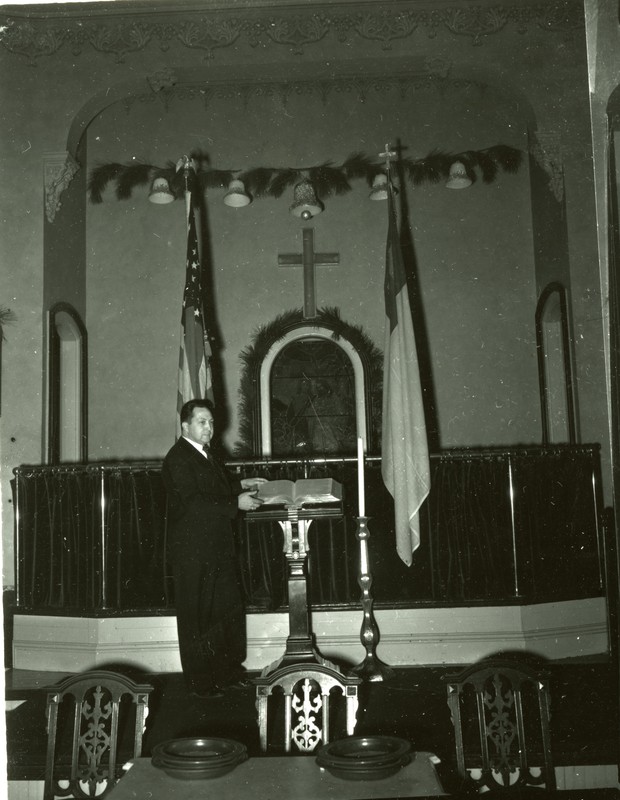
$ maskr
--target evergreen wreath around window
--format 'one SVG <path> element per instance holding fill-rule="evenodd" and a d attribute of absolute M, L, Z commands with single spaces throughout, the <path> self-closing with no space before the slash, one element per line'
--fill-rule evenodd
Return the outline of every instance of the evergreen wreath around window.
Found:
<path fill-rule="evenodd" d="M 240 458 L 252 458 L 260 455 L 260 418 L 257 412 L 260 408 L 260 372 L 262 363 L 274 344 L 295 328 L 314 326 L 332 331 L 332 339 L 336 341 L 340 338 L 347 340 L 360 356 L 365 372 L 365 401 L 368 430 L 368 452 L 380 450 L 383 365 L 383 355 L 360 326 L 350 324 L 341 320 L 339 308 L 324 308 L 317 311 L 317 316 L 311 319 L 304 318 L 302 309 L 290 310 L 278 316 L 271 322 L 258 328 L 253 338 L 253 342 L 239 354 L 242 365 L 239 406 L 239 439 L 235 445 L 235 455 Z"/>

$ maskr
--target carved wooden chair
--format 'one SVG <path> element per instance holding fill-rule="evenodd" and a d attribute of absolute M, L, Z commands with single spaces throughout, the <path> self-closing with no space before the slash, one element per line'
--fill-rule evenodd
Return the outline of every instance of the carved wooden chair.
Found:
<path fill-rule="evenodd" d="M 509 659 L 491 659 L 468 668 L 456 675 L 447 677 L 447 699 L 455 734 L 456 750 L 456 763 L 461 792 L 482 793 L 487 797 L 527 797 L 556 792 L 556 780 L 552 762 L 549 726 L 550 699 L 547 673 Z"/>
<path fill-rule="evenodd" d="M 253 679 L 256 689 L 256 703 L 259 725 L 261 750 L 266 753 L 268 745 L 268 713 L 274 689 L 284 697 L 284 751 L 290 754 L 292 747 L 303 753 L 311 753 L 320 744 L 330 742 L 330 717 L 332 710 L 334 695 L 344 698 L 346 735 L 353 735 L 357 721 L 358 699 L 358 688 L 362 678 L 345 676 L 331 665 L 315 663 L 293 664 L 279 668 L 264 676 Z"/>
<path fill-rule="evenodd" d="M 116 784 L 123 773 L 123 765 L 127 760 L 141 756 L 142 739 L 148 708 L 148 698 L 154 687 L 147 684 L 137 684 L 125 676 L 109 671 L 99 670 L 70 676 L 56 686 L 47 688 L 47 728 L 48 736 L 44 790 L 44 800 L 56 798 L 87 798 L 104 795 Z"/>

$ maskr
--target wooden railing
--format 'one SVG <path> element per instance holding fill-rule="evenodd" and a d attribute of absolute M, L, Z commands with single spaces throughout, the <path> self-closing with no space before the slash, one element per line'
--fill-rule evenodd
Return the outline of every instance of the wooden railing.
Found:
<path fill-rule="evenodd" d="M 597 446 L 562 446 L 452 451 L 431 456 L 431 493 L 421 512 L 422 541 L 409 568 L 396 556 L 392 500 L 382 483 L 379 458 L 369 458 L 366 467 L 366 512 L 370 519 L 370 560 L 376 606 L 529 603 L 597 596 L 603 592 L 604 560 L 599 455 Z M 132 463 L 18 467 L 13 484 L 16 513 L 16 595 L 18 608 L 23 611 L 92 615 L 165 612 L 175 606 L 166 560 L 166 503 L 158 463 Z M 315 521 L 310 530 L 309 596 L 314 607 L 358 605 L 358 543 L 356 537 L 357 470 L 355 458 L 296 461 L 231 461 L 228 466 L 241 476 L 261 474 L 271 479 L 329 475 L 344 484 L 344 518 Z M 286 577 L 280 528 L 275 522 L 247 525 L 241 515 L 237 524 L 240 567 L 249 610 L 275 610 L 286 604 Z"/>

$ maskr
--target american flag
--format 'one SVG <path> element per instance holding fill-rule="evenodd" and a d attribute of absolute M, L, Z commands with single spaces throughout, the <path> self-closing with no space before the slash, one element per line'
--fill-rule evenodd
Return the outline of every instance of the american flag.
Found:
<path fill-rule="evenodd" d="M 412 555 L 420 542 L 419 510 L 430 490 L 430 469 L 420 375 L 405 272 L 395 212 L 392 187 L 388 185 L 388 232 L 386 249 L 385 300 L 386 321 L 385 330 L 382 435 L 382 475 L 384 483 L 394 499 L 396 543 L 398 555 L 409 566 L 412 562 Z"/>
<path fill-rule="evenodd" d="M 211 351 L 203 315 L 201 269 L 194 211 L 190 205 L 188 212 L 188 224 L 186 266 L 186 274 L 181 321 L 181 334 L 179 360 L 177 411 L 179 412 L 184 403 L 191 399 L 212 397 L 212 385 L 210 363 Z"/>

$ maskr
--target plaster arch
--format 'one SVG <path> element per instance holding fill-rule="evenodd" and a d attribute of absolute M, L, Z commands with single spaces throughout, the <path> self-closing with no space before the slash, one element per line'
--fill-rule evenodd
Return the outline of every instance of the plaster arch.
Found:
<path fill-rule="evenodd" d="M 70 156 L 78 161 L 77 157 L 82 138 L 91 122 L 100 114 L 115 103 L 124 101 L 129 98 L 145 92 L 145 79 L 137 80 L 122 82 L 109 87 L 93 95 L 78 111 L 74 117 L 69 128 L 67 139 L 66 149 Z"/>
<path fill-rule="evenodd" d="M 76 113 L 69 128 L 66 149 L 70 156 L 76 160 L 82 138 L 91 123 L 97 116 L 116 103 L 137 99 L 157 90 L 150 86 L 148 74 L 142 78 L 116 83 L 93 95 Z M 282 84 L 300 80 L 310 71 L 306 62 L 298 78 L 294 70 L 288 71 L 284 80 L 280 77 L 282 68 L 279 64 L 275 73 L 272 68 L 252 69 L 250 65 L 242 65 L 236 70 L 201 69 L 181 68 L 171 71 L 175 78 L 174 86 L 169 90 L 174 92 L 175 88 L 205 85 L 230 87 L 276 81 Z M 535 108 L 527 93 L 512 82 L 507 81 L 494 70 L 454 67 L 450 70 L 459 75 L 459 81 L 471 81 L 481 86 L 500 91 L 512 97 L 523 118 L 524 129 L 531 132 L 536 130 L 538 126 Z M 404 59 L 402 64 L 390 62 L 390 69 L 379 76 L 365 76 L 370 82 L 376 77 L 391 78 L 398 80 L 417 75 L 431 75 L 420 59 Z M 351 78 L 366 74 L 364 60 L 359 60 L 355 69 L 342 74 L 338 78 Z M 307 83 L 337 81 L 337 79 L 320 76 Z M 450 77 L 442 78 L 449 83 Z"/>

